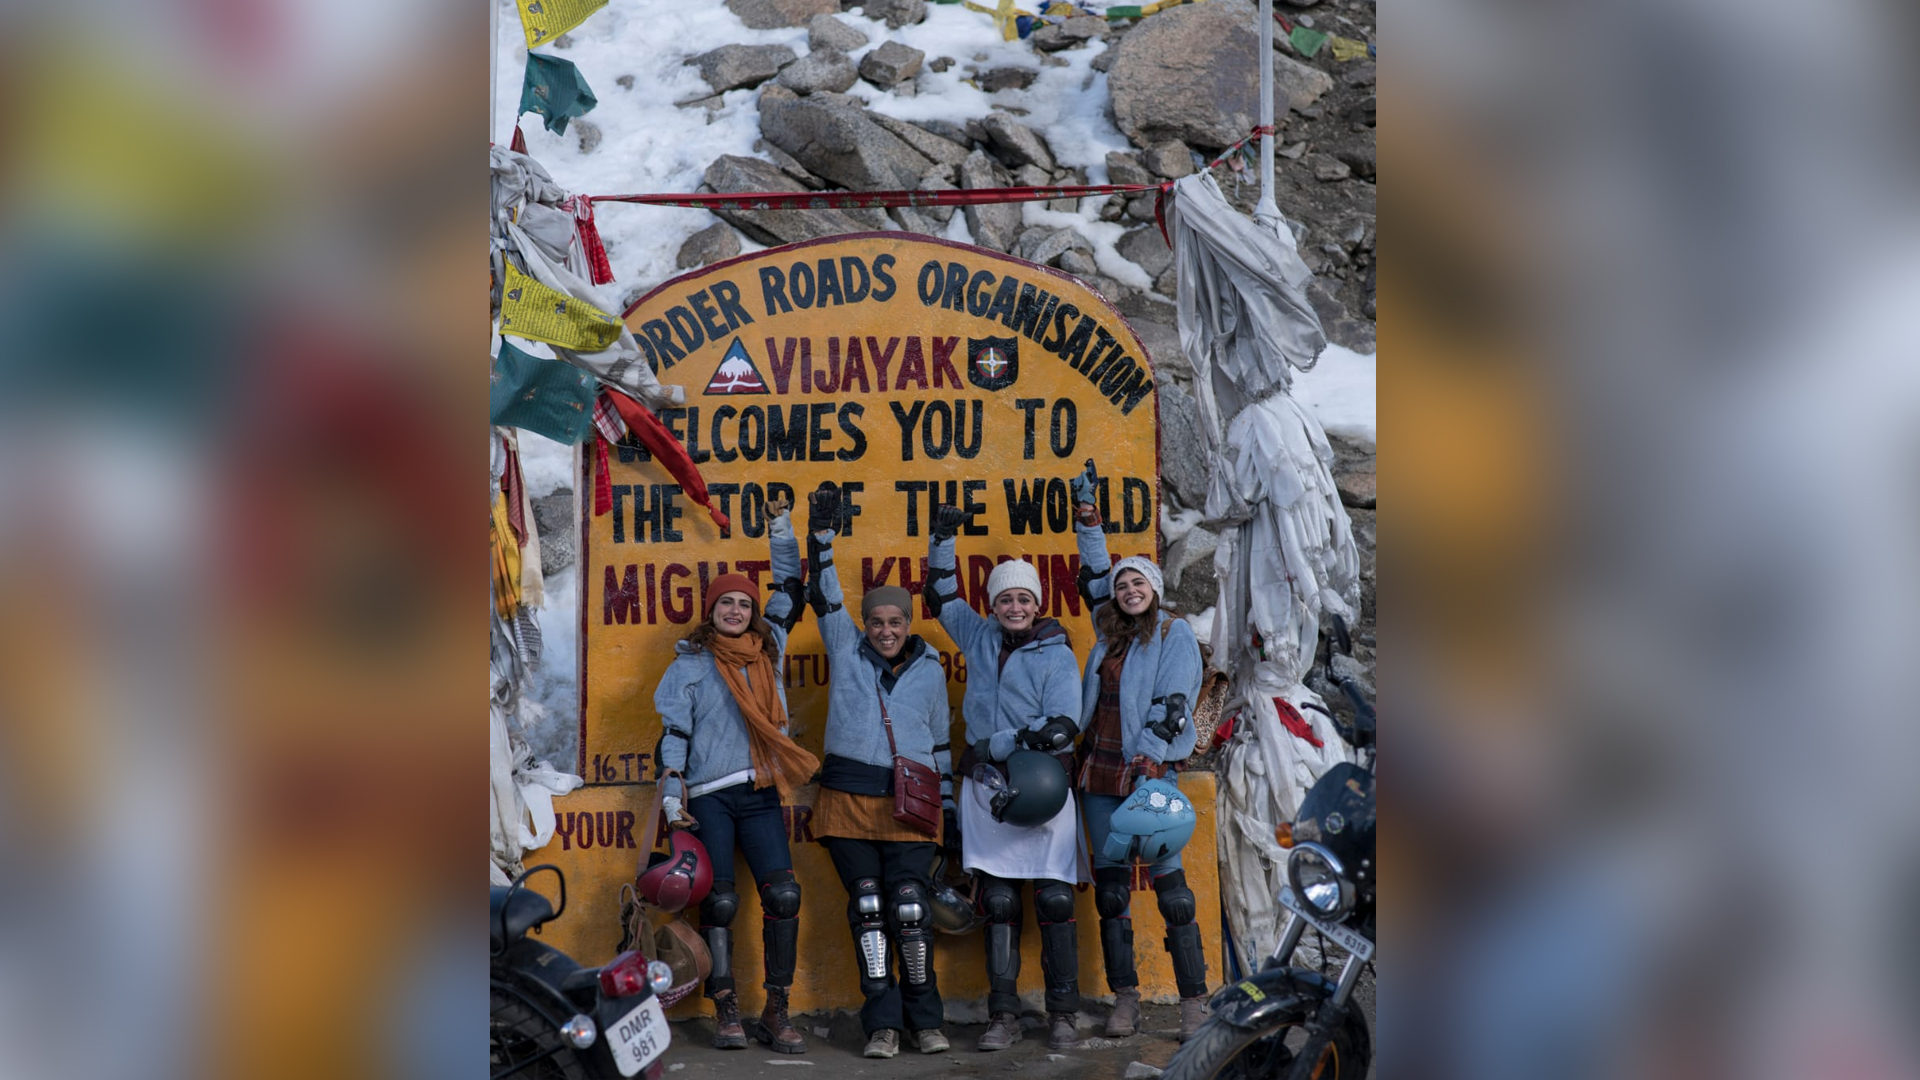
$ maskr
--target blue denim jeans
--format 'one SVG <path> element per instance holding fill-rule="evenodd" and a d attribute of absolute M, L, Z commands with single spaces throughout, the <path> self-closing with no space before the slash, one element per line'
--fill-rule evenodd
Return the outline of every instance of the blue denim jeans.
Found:
<path fill-rule="evenodd" d="M 706 848 L 716 891 L 722 882 L 735 882 L 734 850 L 737 844 L 757 885 L 762 884 L 771 872 L 793 869 L 786 822 L 776 786 L 756 789 L 749 781 L 691 798 L 686 809 L 699 826 L 695 833 Z"/>

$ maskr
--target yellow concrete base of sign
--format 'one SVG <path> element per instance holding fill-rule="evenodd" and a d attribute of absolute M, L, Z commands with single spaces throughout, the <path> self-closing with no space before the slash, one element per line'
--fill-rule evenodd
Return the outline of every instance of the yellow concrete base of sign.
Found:
<path fill-rule="evenodd" d="M 563 917 L 545 928 L 540 938 L 585 964 L 598 965 L 611 959 L 620 939 L 619 898 L 621 886 L 633 881 L 640 853 L 633 843 L 653 786 L 590 786 L 554 802 L 565 835 L 527 856 L 527 864 L 556 864 L 567 877 L 567 907 Z M 790 842 L 803 895 L 798 968 L 791 998 L 793 1012 L 858 1009 L 861 1004 L 853 941 L 845 913 L 847 896 L 826 852 L 810 831 L 812 787 L 789 812 Z M 1183 854 L 1184 869 L 1199 909 L 1210 982 L 1216 987 L 1223 981 L 1215 820 L 1215 777 L 1209 773 L 1189 773 L 1179 780 L 1199 814 L 1199 826 Z M 1166 931 L 1144 871 L 1137 873 L 1132 911 L 1137 969 L 1143 998 L 1166 1003 L 1177 999 L 1170 961 L 1162 943 Z M 961 936 L 936 935 L 935 967 L 942 994 L 948 1005 L 971 1004 L 962 1015 L 978 1015 L 987 993 L 981 934 Z M 742 860 L 737 856 L 741 908 L 735 919 L 734 964 L 744 1006 L 755 1011 L 763 999 L 759 904 Z M 1082 885 L 1078 899 L 1080 986 L 1088 997 L 1108 996 L 1092 888 Z M 1029 892 L 1023 899 L 1027 920 L 1022 935 L 1021 990 L 1037 1006 L 1042 985 L 1038 935 Z M 670 1012 L 676 1018 L 710 1012 L 708 1001 L 696 995 Z M 533 881 L 551 897 L 550 875 Z"/>

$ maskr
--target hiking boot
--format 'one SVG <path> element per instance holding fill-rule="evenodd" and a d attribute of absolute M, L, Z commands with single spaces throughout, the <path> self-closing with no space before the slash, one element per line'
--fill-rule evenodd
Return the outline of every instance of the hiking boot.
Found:
<path fill-rule="evenodd" d="M 1051 1050 L 1059 1050 L 1076 1048 L 1080 1042 L 1077 1030 L 1076 1016 L 1072 1013 L 1054 1013 L 1049 1015 L 1050 1031 L 1047 1047 Z"/>
<path fill-rule="evenodd" d="M 1115 991 L 1115 1003 L 1107 1019 L 1104 1031 L 1105 1036 L 1111 1038 L 1122 1038 L 1134 1035 L 1139 1029 L 1141 1021 L 1140 999 L 1137 987 L 1129 987 Z"/>
<path fill-rule="evenodd" d="M 729 991 L 713 999 L 714 1003 L 716 1028 L 713 1045 L 717 1049 L 745 1049 L 748 1042 L 741 1020 L 736 993 Z"/>
<path fill-rule="evenodd" d="M 989 1026 L 977 1041 L 976 1048 L 981 1051 L 995 1051 L 1005 1049 L 1022 1039 L 1023 1032 L 1018 1016 L 1012 1013 L 1003 1013 L 991 1014 Z"/>
<path fill-rule="evenodd" d="M 1208 1015 L 1206 994 L 1183 998 L 1179 1002 L 1180 1016 L 1178 1039 L 1184 1043 L 1196 1034 Z"/>
<path fill-rule="evenodd" d="M 806 1053 L 807 1046 L 803 1037 L 791 1024 L 788 1017 L 788 987 L 768 987 L 767 992 L 767 1002 L 759 1019 L 755 1035 L 759 1041 L 769 1044 L 774 1051 L 790 1054 Z"/>
<path fill-rule="evenodd" d="M 868 1040 L 863 1051 L 863 1057 L 889 1059 L 895 1057 L 899 1051 L 900 1043 L 899 1032 L 893 1029 L 882 1029 L 875 1032 Z"/>
<path fill-rule="evenodd" d="M 919 1051 L 923 1054 L 932 1054 L 946 1052 L 952 1047 L 949 1041 L 941 1029 L 927 1029 L 912 1033 Z"/>

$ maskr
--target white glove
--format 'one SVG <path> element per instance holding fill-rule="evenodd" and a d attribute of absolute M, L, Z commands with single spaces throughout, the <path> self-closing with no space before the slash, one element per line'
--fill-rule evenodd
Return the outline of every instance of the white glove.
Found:
<path fill-rule="evenodd" d="M 672 828 L 686 820 L 682 810 L 682 802 L 678 796 L 669 795 L 662 798 L 662 805 L 667 825 Z"/>

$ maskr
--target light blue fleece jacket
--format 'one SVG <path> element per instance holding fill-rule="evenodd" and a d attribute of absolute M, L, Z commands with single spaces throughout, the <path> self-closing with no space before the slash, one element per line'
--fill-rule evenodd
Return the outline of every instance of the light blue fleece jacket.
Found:
<path fill-rule="evenodd" d="M 675 645 L 677 656 L 662 677 L 653 699 L 664 729 L 659 753 L 662 769 L 680 771 L 692 795 L 701 793 L 700 786 L 737 774 L 746 773 L 738 783 L 751 779 L 752 764 L 745 720 L 711 653 L 681 640 Z M 800 557 L 789 514 L 769 518 L 768 535 L 774 586 L 800 578 Z M 785 711 L 785 649 L 788 635 L 777 620 L 783 620 L 793 611 L 791 594 L 777 590 L 762 600 L 762 615 L 770 624 L 780 659 L 775 668 L 779 679 L 778 696 Z"/>
<path fill-rule="evenodd" d="M 1170 745 L 1146 728 L 1166 715 L 1165 697 L 1172 694 L 1186 694 L 1189 711 L 1198 704 L 1203 666 L 1197 640 L 1185 621 L 1161 609 L 1157 629 L 1145 642 L 1136 641 L 1126 652 L 1121 672 L 1120 691 L 1123 754 L 1129 762 L 1138 753 L 1155 762 L 1180 761 L 1192 754 L 1197 734 L 1191 720 Z M 1111 561 L 1105 536 L 1100 526 L 1075 525 L 1082 567 L 1092 575 L 1086 586 L 1092 609 L 1112 601 Z M 1104 636 L 1097 640 L 1085 667 L 1080 718 L 1083 731 L 1090 724 L 1098 702 L 1101 666 L 1109 650 Z"/>
<path fill-rule="evenodd" d="M 899 754 L 934 769 L 940 776 L 944 795 L 950 784 L 950 712 L 945 675 L 936 650 L 927 647 L 895 677 L 891 691 L 886 690 L 879 654 L 861 647 L 866 637 L 845 606 L 817 619 L 830 660 L 831 686 L 824 752 L 890 770 L 893 761 L 879 703 L 883 695 Z M 819 588 L 828 605 L 845 603 L 832 558 L 832 531 L 813 534 L 822 544 Z"/>
<path fill-rule="evenodd" d="M 969 676 L 962 704 L 969 746 L 989 739 L 989 756 L 996 761 L 1005 760 L 1017 747 L 1017 733 L 1022 729 L 1039 729 L 1052 716 L 1075 718 L 1080 716 L 1080 670 L 1072 649 L 1064 635 L 1036 638 L 1012 652 L 1003 671 L 998 667 L 1002 633 L 997 620 L 980 616 L 959 595 L 956 577 L 944 576 L 936 587 L 940 623 L 965 656 Z M 954 538 L 930 544 L 929 567 L 933 570 L 956 568 Z"/>

